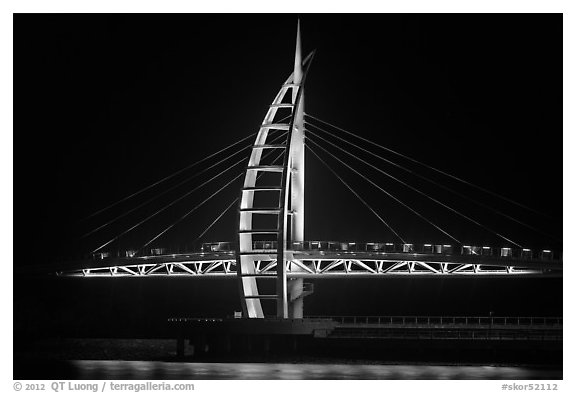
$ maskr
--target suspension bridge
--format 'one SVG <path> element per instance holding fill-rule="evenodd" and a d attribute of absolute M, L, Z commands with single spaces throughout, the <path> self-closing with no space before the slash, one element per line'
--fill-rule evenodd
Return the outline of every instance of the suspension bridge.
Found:
<path fill-rule="evenodd" d="M 533 249 L 401 179 L 373 162 L 380 162 L 452 194 L 465 201 L 546 237 L 553 237 L 540 229 L 438 182 L 385 156 L 393 156 L 432 171 L 441 176 L 535 214 L 541 214 L 529 207 L 374 142 L 362 136 L 305 112 L 305 84 L 316 52 L 303 56 L 300 29 L 298 24 L 293 71 L 281 86 L 269 107 L 258 131 L 92 214 L 90 220 L 152 189 L 156 189 L 192 169 L 198 169 L 194 175 L 160 191 L 150 198 L 84 234 L 83 238 L 88 239 L 105 228 L 205 173 L 217 169 L 216 174 L 91 250 L 90 256 L 82 261 L 56 270 L 56 275 L 64 277 L 193 277 L 197 278 L 226 277 L 238 281 L 243 318 L 303 319 L 303 298 L 313 293 L 313 286 L 304 280 L 317 279 L 369 277 L 393 278 L 398 276 L 423 277 L 515 277 L 526 276 L 549 277 L 562 275 L 562 253 L 549 249 Z M 388 232 L 389 239 L 378 242 L 313 241 L 305 238 L 304 211 L 306 152 L 377 218 Z M 237 214 L 236 238 L 221 242 L 203 243 L 199 250 L 171 249 L 159 246 L 159 240 L 216 196 L 230 189 L 241 180 L 239 195 L 220 211 L 195 240 L 200 240 L 227 214 Z M 470 224 L 500 239 L 506 247 L 494 247 L 482 244 L 465 244 L 446 227 L 434 221 L 418 207 L 405 201 L 359 169 L 358 165 L 385 176 L 388 180 L 414 192 Z M 445 240 L 441 243 L 411 244 L 407 234 L 402 233 L 339 172 L 334 164 L 344 168 L 426 225 L 441 233 Z M 240 169 L 240 173 L 138 247 L 120 251 L 110 251 L 119 240 L 199 190 Z M 264 292 L 262 281 L 274 281 L 275 292 Z M 275 314 L 265 313 L 264 301 L 274 303 Z"/>

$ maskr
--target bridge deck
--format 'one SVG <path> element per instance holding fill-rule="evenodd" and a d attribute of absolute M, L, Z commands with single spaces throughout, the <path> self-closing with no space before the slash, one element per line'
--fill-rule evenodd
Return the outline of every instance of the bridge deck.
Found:
<path fill-rule="evenodd" d="M 312 249 L 293 249 L 286 252 L 288 261 L 287 273 L 289 277 L 325 278 L 346 276 L 351 277 L 374 276 L 391 277 L 404 275 L 423 276 L 434 276 L 443 275 L 454 276 L 474 274 L 479 275 L 531 275 L 536 274 L 562 276 L 563 264 L 561 259 L 552 259 L 552 255 L 540 253 L 536 256 L 529 250 L 504 253 L 501 248 L 495 253 L 491 248 L 488 253 L 485 247 L 462 247 L 460 253 L 446 252 L 445 247 L 440 253 L 433 246 L 417 249 L 412 247 L 404 247 L 404 251 L 393 250 L 389 252 L 377 247 L 364 245 L 360 247 L 354 243 L 354 249 L 333 249 L 329 247 Z M 231 250 L 214 250 L 186 253 L 167 253 L 159 248 L 156 255 L 134 256 L 112 258 L 104 254 L 97 254 L 95 258 L 44 268 L 44 272 L 56 273 L 61 276 L 167 276 L 236 277 L 236 253 Z M 272 278 L 276 276 L 276 255 L 270 247 L 254 250 L 255 275 Z"/>

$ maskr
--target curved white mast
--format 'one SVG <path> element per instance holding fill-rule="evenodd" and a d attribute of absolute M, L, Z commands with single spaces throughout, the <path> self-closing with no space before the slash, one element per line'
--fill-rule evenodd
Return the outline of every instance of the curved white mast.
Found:
<path fill-rule="evenodd" d="M 300 25 L 298 20 L 294 66 L 294 71 L 282 86 L 269 108 L 261 126 L 251 153 L 240 198 L 237 255 L 237 270 L 241 300 L 244 316 L 250 318 L 263 318 L 264 314 L 261 301 L 266 300 L 276 300 L 276 318 L 302 318 L 303 279 L 286 280 L 286 263 L 293 258 L 290 249 L 291 242 L 304 240 L 304 94 L 303 85 L 313 54 L 302 60 L 301 49 Z M 261 262 L 276 260 L 276 294 L 261 294 L 258 289 L 256 273 Z M 283 165 L 268 164 L 266 160 L 271 150 L 283 150 Z M 277 206 L 265 206 L 257 200 L 264 194 L 277 201 Z M 262 179 L 275 173 L 281 174 L 272 186 L 263 184 Z M 278 112 L 282 110 L 289 110 L 288 123 Z M 258 224 L 263 218 L 267 218 L 269 224 Z M 281 143 L 275 142 L 280 135 Z M 266 247 L 271 244 L 275 244 L 274 248 Z"/>

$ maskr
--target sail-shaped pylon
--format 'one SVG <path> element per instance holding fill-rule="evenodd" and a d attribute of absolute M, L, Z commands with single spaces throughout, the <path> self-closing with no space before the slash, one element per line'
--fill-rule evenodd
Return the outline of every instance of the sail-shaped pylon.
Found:
<path fill-rule="evenodd" d="M 288 283 L 286 276 L 286 263 L 291 258 L 290 245 L 295 241 L 303 241 L 304 234 L 304 82 L 314 54 L 313 51 L 302 61 L 301 49 L 300 24 L 298 21 L 294 67 L 294 71 L 285 82 L 270 105 L 261 125 L 251 152 L 240 197 L 237 244 L 237 271 L 243 315 L 249 318 L 265 318 L 262 301 L 276 301 L 276 318 L 301 317 L 302 280 L 298 279 Z M 262 270 L 275 271 L 276 291 L 272 293 L 262 293 L 258 286 Z"/>

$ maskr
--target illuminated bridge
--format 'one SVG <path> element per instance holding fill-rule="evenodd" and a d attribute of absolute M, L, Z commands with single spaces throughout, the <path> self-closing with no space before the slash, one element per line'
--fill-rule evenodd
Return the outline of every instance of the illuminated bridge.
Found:
<path fill-rule="evenodd" d="M 562 275 L 562 262 L 549 250 L 543 250 L 536 254 L 528 249 L 497 248 L 473 246 L 454 247 L 450 245 L 375 243 L 351 243 L 316 241 L 292 242 L 287 251 L 286 273 L 289 278 L 324 278 L 348 276 L 353 277 L 378 275 L 385 276 L 412 275 L 426 276 L 445 275 L 508 275 L 533 274 Z M 124 257 L 112 257 L 107 253 L 95 254 L 95 260 L 84 263 L 83 268 L 56 272 L 60 275 L 88 277 L 133 276 L 141 277 L 162 276 L 222 276 L 235 278 L 237 274 L 236 254 L 232 242 L 204 243 L 200 252 L 188 253 L 171 253 L 169 249 L 159 248 L 149 250 L 151 255 L 141 256 L 130 256 L 135 251 L 126 251 Z M 253 249 L 261 251 L 260 258 L 254 264 L 254 278 L 276 278 L 277 263 L 275 253 L 277 242 L 254 242 Z"/>
<path fill-rule="evenodd" d="M 303 298 L 313 292 L 313 286 L 304 279 L 412 276 L 416 277 L 541 276 L 562 276 L 562 255 L 554 250 L 536 250 L 530 249 L 385 171 L 366 158 L 377 159 L 408 173 L 535 231 L 539 230 L 487 205 L 470 198 L 383 157 L 378 151 L 384 150 L 420 165 L 424 164 L 308 114 L 304 110 L 304 86 L 314 55 L 302 56 L 299 26 L 298 28 L 293 73 L 285 80 L 269 107 L 258 131 L 180 171 L 116 203 L 111 207 L 153 187 L 195 165 L 201 165 L 203 173 L 223 163 L 227 166 L 211 178 L 93 250 L 89 257 L 78 263 L 57 269 L 56 275 L 78 277 L 194 277 L 198 278 L 223 277 L 238 280 L 243 316 L 250 318 L 265 318 L 262 302 L 275 302 L 277 318 L 303 318 Z M 304 235 L 305 155 L 306 149 L 332 173 L 389 231 L 395 242 L 362 243 L 354 242 L 308 241 Z M 199 251 L 161 249 L 156 241 L 213 197 L 241 178 L 243 183 L 239 194 L 198 237 L 199 239 L 234 206 L 237 215 L 236 240 L 229 242 L 203 243 Z M 482 244 L 465 244 L 413 206 L 406 203 L 352 166 L 351 162 L 359 162 L 448 210 L 461 218 L 501 239 L 507 247 L 493 247 Z M 442 233 L 447 242 L 440 244 L 410 244 L 341 176 L 321 156 L 332 158 L 412 214 Z M 138 248 L 120 251 L 110 251 L 111 244 L 186 197 L 227 172 L 243 165 L 241 173 Z M 86 237 L 193 178 L 179 183 L 88 233 Z M 499 195 L 428 166 L 432 170 L 493 196 Z M 275 293 L 264 293 L 260 280 L 275 280 Z M 234 153 L 211 165 L 209 160 L 235 147 Z M 244 157 L 234 164 L 226 161 L 235 156 L 244 156 L 249 152 L 248 163 Z M 530 209 L 503 197 L 508 202 L 523 208 Z M 335 151 L 345 153 L 344 158 L 336 157 Z M 250 140 L 248 147 L 241 144 Z"/>

